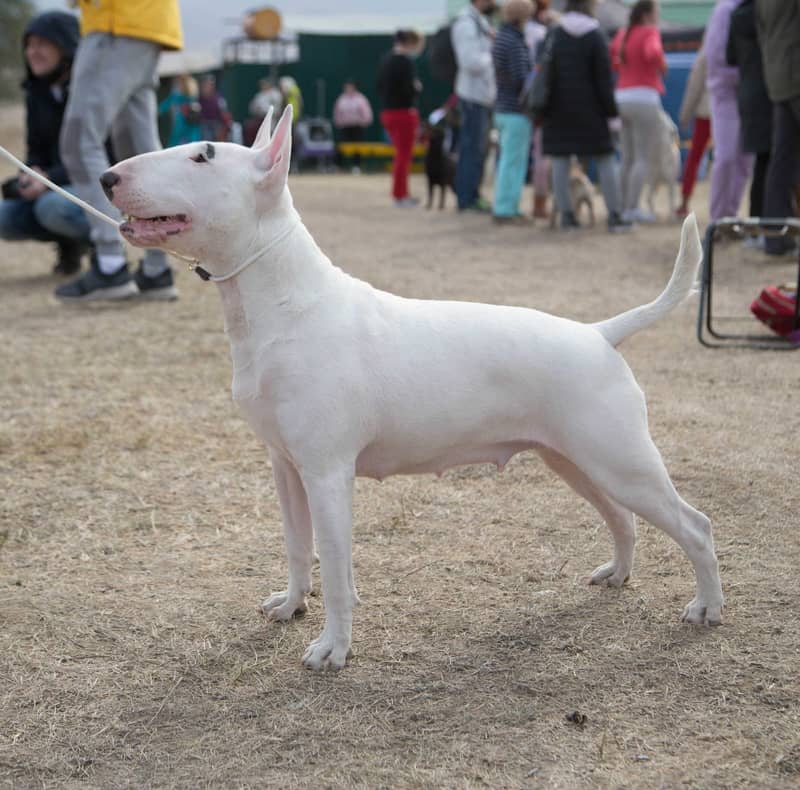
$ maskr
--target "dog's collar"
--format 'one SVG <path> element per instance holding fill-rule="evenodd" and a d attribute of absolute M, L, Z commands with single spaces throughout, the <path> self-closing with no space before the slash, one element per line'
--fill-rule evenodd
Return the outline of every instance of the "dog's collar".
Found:
<path fill-rule="evenodd" d="M 216 275 L 209 272 L 199 265 L 199 261 L 195 260 L 191 261 L 189 265 L 189 269 L 195 272 L 202 280 L 217 283 L 226 281 L 236 276 L 253 263 L 272 249 L 279 243 L 287 238 L 301 222 L 297 220 L 281 234 L 271 240 L 269 244 L 258 250 L 229 272 L 221 275 Z"/>

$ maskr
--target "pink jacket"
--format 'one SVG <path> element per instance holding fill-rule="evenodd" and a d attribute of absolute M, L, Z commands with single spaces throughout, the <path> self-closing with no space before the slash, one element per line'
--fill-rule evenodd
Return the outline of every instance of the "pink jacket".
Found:
<path fill-rule="evenodd" d="M 357 126 L 365 127 L 371 125 L 373 118 L 372 110 L 368 100 L 361 92 L 350 94 L 342 93 L 335 102 L 333 114 L 334 125 L 338 128 Z"/>
<path fill-rule="evenodd" d="M 621 56 L 627 28 L 620 29 L 614 37 L 611 46 L 612 67 L 618 74 L 617 89 L 640 87 L 651 87 L 663 95 L 665 91 L 662 75 L 666 69 L 666 62 L 663 50 L 660 33 L 657 27 L 652 25 L 637 25 L 631 29 L 624 46 L 624 63 Z"/>

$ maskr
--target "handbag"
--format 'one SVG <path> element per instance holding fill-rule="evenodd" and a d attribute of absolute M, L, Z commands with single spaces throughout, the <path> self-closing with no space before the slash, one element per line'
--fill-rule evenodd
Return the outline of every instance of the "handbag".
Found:
<path fill-rule="evenodd" d="M 554 43 L 558 28 L 553 28 L 547 34 L 542 46 L 542 53 L 535 67 L 526 79 L 519 97 L 520 105 L 524 113 L 528 115 L 535 120 L 540 120 L 546 113 L 551 99 L 554 76 L 553 64 L 554 58 Z"/>
<path fill-rule="evenodd" d="M 775 333 L 786 338 L 795 345 L 800 345 L 800 317 L 798 311 L 796 287 L 789 285 L 766 286 L 751 304 L 750 309 L 756 318 L 766 325 Z"/>

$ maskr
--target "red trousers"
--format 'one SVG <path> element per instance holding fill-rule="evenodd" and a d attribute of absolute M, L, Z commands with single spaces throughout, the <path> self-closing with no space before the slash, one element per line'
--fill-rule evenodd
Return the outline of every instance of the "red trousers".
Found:
<path fill-rule="evenodd" d="M 695 184 L 699 167 L 710 137 L 710 119 L 698 117 L 694 120 L 693 134 L 688 155 L 685 162 L 682 184 L 682 193 L 686 202 L 691 197 Z"/>
<path fill-rule="evenodd" d="M 395 149 L 395 156 L 393 164 L 393 186 L 392 193 L 395 199 L 402 199 L 409 196 L 408 187 L 408 179 L 413 157 L 413 150 L 419 124 L 419 117 L 416 108 L 385 110 L 380 114 L 380 119 Z"/>

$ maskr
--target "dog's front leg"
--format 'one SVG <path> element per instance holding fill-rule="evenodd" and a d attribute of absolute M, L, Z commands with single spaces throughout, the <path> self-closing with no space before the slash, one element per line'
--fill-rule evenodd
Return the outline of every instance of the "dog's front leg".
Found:
<path fill-rule="evenodd" d="M 306 597 L 312 590 L 313 536 L 311 519 L 306 495 L 301 479 L 294 466 L 285 457 L 270 449 L 270 456 L 281 509 L 288 565 L 288 585 L 286 590 L 273 594 L 261 604 L 262 611 L 272 620 L 285 621 L 307 610 Z"/>
<path fill-rule="evenodd" d="M 324 606 L 326 619 L 322 633 L 306 650 L 302 661 L 307 667 L 317 670 L 329 669 L 338 670 L 344 666 L 350 652 L 352 628 L 352 610 L 358 600 L 353 580 L 352 561 L 352 501 L 355 469 L 351 467 L 319 475 L 305 472 L 302 477 L 308 501 L 320 562 Z"/>

